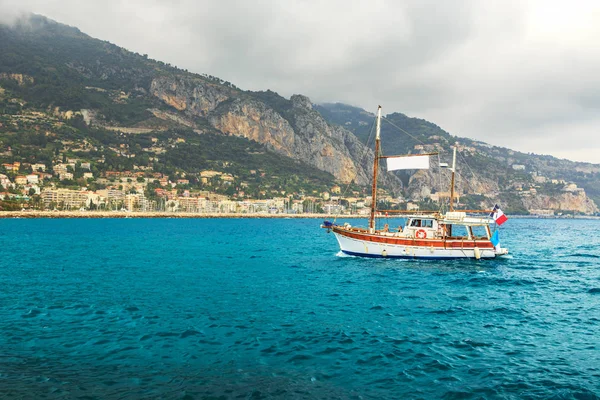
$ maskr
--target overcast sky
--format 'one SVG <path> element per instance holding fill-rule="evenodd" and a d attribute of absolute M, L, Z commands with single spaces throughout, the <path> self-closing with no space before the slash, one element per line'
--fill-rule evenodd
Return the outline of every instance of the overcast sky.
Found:
<path fill-rule="evenodd" d="M 432 121 L 452 134 L 524 151 L 600 164 L 600 1 L 506 0 L 325 1 L 135 0 L 0 0 L 0 19 L 8 20 L 19 12 L 34 12 L 78 28 L 90 35 L 194 72 L 211 74 L 233 83 L 242 89 L 275 91 L 286 97 L 296 93 L 306 94 L 314 102 L 342 102 L 374 111 L 380 103 L 385 113 L 398 112 Z"/>

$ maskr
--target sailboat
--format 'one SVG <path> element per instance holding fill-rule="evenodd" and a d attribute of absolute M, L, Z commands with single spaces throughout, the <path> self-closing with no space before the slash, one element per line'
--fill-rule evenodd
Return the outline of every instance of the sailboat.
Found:
<path fill-rule="evenodd" d="M 385 258 L 454 259 L 490 259 L 508 254 L 508 249 L 500 247 L 498 231 L 492 232 L 492 224 L 500 225 L 507 218 L 497 206 L 492 210 L 454 210 L 454 203 L 456 160 L 456 146 L 453 155 L 449 210 L 444 213 L 440 211 L 413 211 L 403 215 L 406 219 L 405 225 L 391 228 L 386 224 L 380 229 L 376 229 L 377 205 L 377 176 L 380 159 L 386 159 L 388 171 L 404 169 L 428 169 L 431 154 L 423 154 L 399 156 L 381 156 L 380 151 L 381 105 L 377 110 L 375 149 L 373 172 L 372 193 L 368 228 L 353 227 L 348 223 L 341 225 L 325 220 L 321 227 L 334 234 L 343 253 L 355 256 Z M 489 215 L 477 216 L 477 213 L 485 213 Z M 388 209 L 385 214 L 392 213 Z"/>

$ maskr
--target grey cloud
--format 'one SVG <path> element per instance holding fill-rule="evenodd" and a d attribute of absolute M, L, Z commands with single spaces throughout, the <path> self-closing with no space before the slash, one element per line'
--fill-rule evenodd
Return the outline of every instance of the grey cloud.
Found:
<path fill-rule="evenodd" d="M 143 0 L 90 2 L 70 0 L 0 0 L 0 19 L 9 20 L 20 11 L 32 11 L 74 26 L 91 35 L 195 72 L 216 75 L 245 89 L 258 90 L 272 89 L 286 96 L 300 92 L 319 102 L 338 101 L 360 106 L 372 112 L 381 103 L 386 113 L 400 112 L 432 121 L 451 133 L 525 151 L 544 153 L 598 163 L 600 142 L 595 136 L 600 127 L 600 121 L 595 115 L 600 103 L 600 78 L 597 72 L 600 66 L 600 52 L 596 51 L 600 28 L 594 21 L 600 7 L 593 2 L 553 3 L 525 0 L 486 1 L 468 0 L 449 2 L 424 0 L 358 2 L 354 1 L 243 1 Z"/>

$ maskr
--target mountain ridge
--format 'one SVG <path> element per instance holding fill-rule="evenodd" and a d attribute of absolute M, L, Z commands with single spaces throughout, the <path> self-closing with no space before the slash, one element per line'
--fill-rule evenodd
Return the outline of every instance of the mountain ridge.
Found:
<path fill-rule="evenodd" d="M 485 177 L 493 180 L 502 175 L 506 179 L 521 182 L 517 185 L 539 186 L 554 181 L 566 181 L 575 183 L 590 192 L 596 203 L 600 203 L 600 164 L 572 161 L 547 155 L 528 154 L 503 147 L 491 145 L 482 141 L 454 136 L 435 124 L 420 118 L 412 118 L 396 111 L 383 117 L 382 130 L 382 146 L 386 146 L 387 154 L 407 154 L 425 150 L 432 151 L 439 151 L 446 155 L 445 161 L 450 161 L 451 145 L 458 143 L 462 149 L 467 151 L 468 168 L 474 169 Z M 326 103 L 316 107 L 329 121 L 345 126 L 354 133 L 362 142 L 366 142 L 373 114 L 359 108 L 341 103 Z M 402 127 L 409 135 L 398 136 L 399 130 L 390 124 Z M 505 196 L 496 198 L 498 201 L 507 200 Z M 513 165 L 518 169 L 512 170 Z"/>
<path fill-rule="evenodd" d="M 23 115 L 37 111 L 51 118 L 44 123 L 68 125 L 73 132 L 56 131 L 60 139 L 73 135 L 80 141 L 97 134 L 106 139 L 106 145 L 126 145 L 128 150 L 113 146 L 111 153 L 106 148 L 96 153 L 104 158 L 129 157 L 122 165 L 129 165 L 132 158 L 143 161 L 138 167 L 155 168 L 173 176 L 188 173 L 178 159 L 169 154 L 175 152 L 170 141 L 185 140 L 173 146 L 189 147 L 198 140 L 194 135 L 211 135 L 213 141 L 231 141 L 231 147 L 239 147 L 235 138 L 259 143 L 265 150 L 331 175 L 330 179 L 320 178 L 319 191 L 335 183 L 350 184 L 355 192 L 361 192 L 369 182 L 369 168 L 374 153 L 366 147 L 368 131 L 372 125 L 372 114 L 357 107 L 330 104 L 314 105 L 307 96 L 295 95 L 288 100 L 269 90 L 262 92 L 243 91 L 233 84 L 211 76 L 191 73 L 86 35 L 76 28 L 63 25 L 41 16 L 33 16 L 26 22 L 17 23 L 13 29 L 0 25 L 2 59 L 0 63 L 0 104 L 4 115 Z M 392 112 L 386 119 L 412 133 L 417 140 L 398 140 L 384 121 L 381 139 L 390 146 L 385 149 L 398 154 L 424 151 L 427 146 L 446 151 L 458 140 L 463 150 L 473 148 L 484 152 L 484 156 L 466 150 L 467 157 L 477 170 L 473 180 L 479 190 L 474 194 L 468 184 L 458 184 L 463 198 L 484 193 L 488 201 L 502 201 L 519 211 L 525 211 L 536 205 L 551 205 L 558 210 L 569 201 L 559 201 L 553 205 L 530 190 L 544 183 L 541 178 L 574 182 L 600 201 L 600 165 L 578 163 L 582 176 L 565 179 L 560 172 L 573 166 L 572 161 L 556 166 L 557 158 L 534 155 L 534 161 L 526 160 L 529 155 L 450 135 L 435 124 Z M 419 202 L 429 201 L 444 188 L 436 183 L 435 174 L 443 174 L 435 169 L 430 173 L 383 174 L 383 185 L 396 195 L 402 191 L 408 199 Z M 165 153 L 152 155 L 144 135 L 159 136 Z M 493 167 L 499 160 L 509 169 L 514 165 L 524 165 L 526 175 Z M 516 180 L 530 192 L 527 197 L 516 193 L 518 186 L 508 189 Z M 586 213 L 598 212 L 593 202 L 573 210 Z M 237 166 L 236 191 L 241 191 L 243 166 Z M 16 161 L 14 151 L 5 149 L 1 161 Z M 72 147 L 66 150 L 58 146 L 52 150 L 61 154 L 73 154 Z M 39 130 L 42 124 L 31 124 L 28 135 Z M 186 168 L 197 169 L 189 159 Z M 277 191 L 287 191 L 280 184 Z M 258 181 L 255 193 L 261 192 Z M 560 190 L 562 196 L 569 192 Z"/>

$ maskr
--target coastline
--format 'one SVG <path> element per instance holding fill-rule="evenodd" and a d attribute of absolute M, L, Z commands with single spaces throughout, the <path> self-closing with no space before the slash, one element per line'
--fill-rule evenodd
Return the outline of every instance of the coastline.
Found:
<path fill-rule="evenodd" d="M 333 218 L 346 219 L 368 219 L 368 216 L 360 215 L 339 215 L 335 216 L 324 214 L 259 214 L 223 213 L 201 213 L 179 212 L 144 212 L 140 211 L 126 212 L 86 211 L 49 211 L 29 210 L 27 211 L 0 211 L 0 219 L 20 218 L 41 219 L 63 219 L 67 218 L 74 219 L 131 218 L 168 218 L 191 219 L 216 219 L 220 218 L 225 219 L 284 219 L 288 218 L 300 219 L 304 218 L 317 219 L 329 219 Z M 521 219 L 587 219 L 600 220 L 600 216 L 543 216 L 511 215 L 510 218 Z"/>
<path fill-rule="evenodd" d="M 218 218 L 245 219 L 254 218 L 269 219 L 304 218 L 321 219 L 334 218 L 326 214 L 257 214 L 225 213 L 199 213 L 177 212 L 116 212 L 94 211 L 0 211 L 0 219 L 19 218 L 44 219 L 79 218 L 79 219 L 106 218 L 164 218 L 197 219 L 213 219 Z M 337 217 L 347 219 L 351 218 L 358 219 L 368 218 L 361 215 L 344 215 Z"/>

